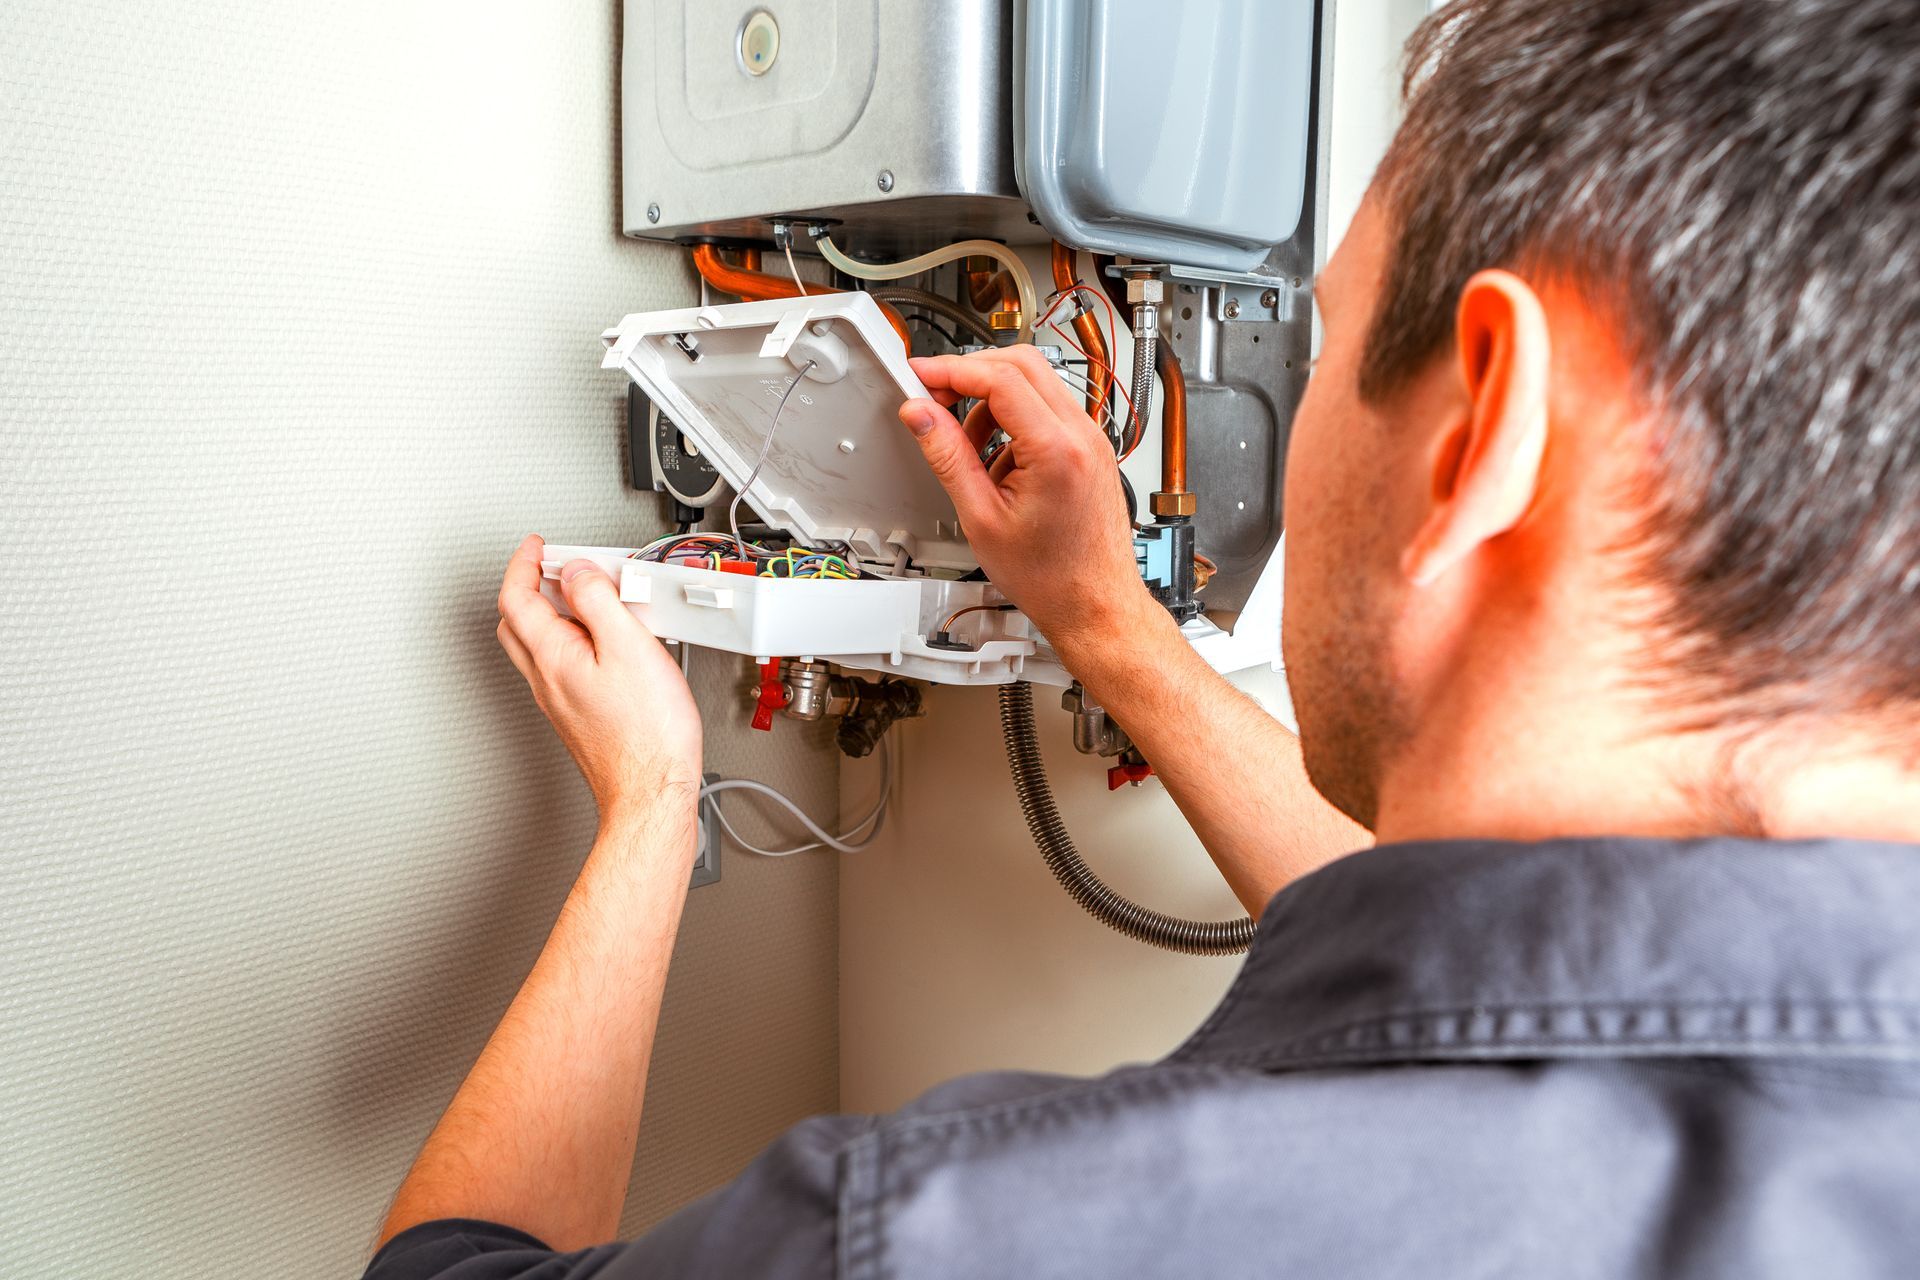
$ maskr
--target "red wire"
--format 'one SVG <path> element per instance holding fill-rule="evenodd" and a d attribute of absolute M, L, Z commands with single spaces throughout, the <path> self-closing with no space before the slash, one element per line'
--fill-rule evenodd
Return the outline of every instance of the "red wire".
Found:
<path fill-rule="evenodd" d="M 1044 315 L 1047 325 L 1091 365 L 1097 366 L 1119 392 L 1128 409 L 1128 419 L 1133 425 L 1131 442 L 1118 458 L 1123 461 L 1137 448 L 1144 434 L 1144 424 L 1139 421 L 1138 413 L 1127 389 L 1107 362 L 1098 360 L 1071 338 L 1051 317 L 1061 300 L 1073 293 L 1083 291 L 1093 296 L 1107 312 L 1109 341 L 1117 342 L 1117 318 L 1111 301 L 1099 290 L 1082 282 L 1076 282 L 1071 286 L 1058 292 Z"/>

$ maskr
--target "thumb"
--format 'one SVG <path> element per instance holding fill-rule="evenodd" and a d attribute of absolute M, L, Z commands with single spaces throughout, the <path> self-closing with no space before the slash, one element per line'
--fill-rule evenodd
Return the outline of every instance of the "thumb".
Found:
<path fill-rule="evenodd" d="M 604 650 L 608 645 L 623 642 L 640 629 L 640 625 L 622 602 L 613 580 L 595 563 L 586 559 L 576 559 L 565 564 L 561 571 L 562 591 L 575 618 L 585 626 L 592 638 L 597 651 Z"/>
<path fill-rule="evenodd" d="M 998 501 L 998 493 L 965 430 L 946 409 L 930 399 L 910 399 L 901 406 L 898 416 L 913 434 L 933 474 L 951 498 L 964 526 L 978 524 Z"/>

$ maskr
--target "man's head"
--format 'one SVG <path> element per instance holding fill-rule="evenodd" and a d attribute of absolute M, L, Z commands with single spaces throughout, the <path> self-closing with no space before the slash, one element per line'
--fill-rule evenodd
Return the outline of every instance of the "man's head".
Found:
<path fill-rule="evenodd" d="M 1727 742 L 1810 720 L 1920 737 L 1920 672 L 1920 4 L 1903 0 L 1461 0 L 1428 22 L 1414 41 L 1406 117 L 1353 228 L 1321 279 L 1322 355 L 1297 419 L 1289 462 L 1286 650 L 1310 770 L 1324 793 L 1363 822 L 1376 821 L 1384 787 L 1427 727 L 1497 713 L 1506 734 L 1529 703 L 1541 716 L 1594 714 L 1598 734 L 1684 735 Z"/>

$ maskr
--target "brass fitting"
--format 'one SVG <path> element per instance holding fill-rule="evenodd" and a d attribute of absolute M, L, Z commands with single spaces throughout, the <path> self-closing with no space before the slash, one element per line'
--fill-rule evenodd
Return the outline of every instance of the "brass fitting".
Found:
<path fill-rule="evenodd" d="M 1174 492 L 1156 491 L 1149 496 L 1149 509 L 1154 516 L 1163 518 L 1180 517 L 1191 517 L 1197 513 L 1197 495 L 1191 491 Z"/>

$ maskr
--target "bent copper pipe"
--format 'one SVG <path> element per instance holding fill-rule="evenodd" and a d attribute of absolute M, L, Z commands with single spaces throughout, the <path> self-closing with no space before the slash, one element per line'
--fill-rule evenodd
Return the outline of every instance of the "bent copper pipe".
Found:
<path fill-rule="evenodd" d="M 1091 311 L 1082 307 L 1072 324 L 1094 366 L 1089 372 L 1091 385 L 1087 393 L 1087 411 L 1098 421 L 1102 408 L 1110 399 L 1113 374 L 1101 327 Z M 1051 253 L 1052 276 L 1057 290 L 1068 290 L 1077 283 L 1074 251 L 1054 240 Z"/>
<path fill-rule="evenodd" d="M 750 270 L 727 263 L 712 243 L 693 246 L 692 257 L 696 270 L 712 287 L 722 292 L 734 294 L 745 300 L 760 300 L 801 296 L 801 288 L 793 280 L 777 275 Z M 881 303 L 881 309 L 907 349 L 912 349 L 906 323 L 891 306 Z M 844 291 L 824 285 L 814 285 L 809 293 L 835 293 Z"/>

